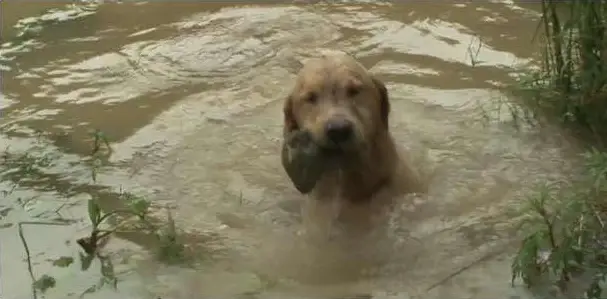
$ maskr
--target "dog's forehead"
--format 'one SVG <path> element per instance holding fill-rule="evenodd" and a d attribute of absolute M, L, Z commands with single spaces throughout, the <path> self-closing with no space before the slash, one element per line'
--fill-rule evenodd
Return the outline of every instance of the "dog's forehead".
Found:
<path fill-rule="evenodd" d="M 298 83 L 304 86 L 320 86 L 328 84 L 351 82 L 359 82 L 361 83 L 367 81 L 369 76 L 365 68 L 354 60 L 347 57 L 335 56 L 323 56 L 323 57 L 311 59 L 304 63 L 298 74 Z"/>

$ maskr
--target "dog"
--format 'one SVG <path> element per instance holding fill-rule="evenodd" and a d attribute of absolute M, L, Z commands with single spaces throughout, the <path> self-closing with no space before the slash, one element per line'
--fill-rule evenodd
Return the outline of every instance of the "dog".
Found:
<path fill-rule="evenodd" d="M 384 83 L 371 74 L 354 58 L 346 54 L 328 54 L 310 60 L 303 64 L 296 77 L 295 84 L 285 100 L 283 108 L 284 119 L 282 153 L 282 163 L 291 181 L 298 191 L 314 199 L 308 207 L 317 212 L 339 209 L 337 217 L 350 222 L 359 222 L 375 208 L 384 206 L 400 195 L 425 192 L 427 188 L 418 173 L 412 168 L 396 145 L 389 128 L 390 102 L 388 91 Z"/>

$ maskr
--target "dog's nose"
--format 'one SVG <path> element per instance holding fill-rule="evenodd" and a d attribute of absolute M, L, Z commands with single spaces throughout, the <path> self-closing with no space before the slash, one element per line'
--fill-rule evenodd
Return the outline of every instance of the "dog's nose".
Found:
<path fill-rule="evenodd" d="M 348 141 L 352 137 L 353 133 L 353 123 L 345 119 L 334 119 L 336 120 L 331 120 L 327 123 L 325 128 L 327 137 L 329 140 L 335 143 L 340 143 Z"/>

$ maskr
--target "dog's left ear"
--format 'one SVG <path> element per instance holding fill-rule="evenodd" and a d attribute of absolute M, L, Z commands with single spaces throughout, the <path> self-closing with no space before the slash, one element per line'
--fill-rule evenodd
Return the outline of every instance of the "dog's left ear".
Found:
<path fill-rule="evenodd" d="M 384 83 L 375 77 L 372 77 L 372 80 L 375 86 L 379 93 L 380 97 L 380 113 L 382 121 L 385 127 L 388 128 L 388 123 L 390 111 L 390 104 L 388 92 L 386 87 Z"/>

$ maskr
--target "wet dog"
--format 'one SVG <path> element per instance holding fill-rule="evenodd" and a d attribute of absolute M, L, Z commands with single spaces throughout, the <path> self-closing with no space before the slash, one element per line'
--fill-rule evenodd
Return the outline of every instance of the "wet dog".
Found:
<path fill-rule="evenodd" d="M 372 207 L 374 202 L 387 201 L 401 194 L 425 191 L 425 187 L 418 174 L 407 163 L 397 148 L 389 129 L 390 101 L 388 92 L 384 84 L 370 73 L 352 57 L 344 54 L 331 54 L 310 60 L 303 65 L 298 74 L 293 88 L 284 103 L 284 120 L 282 164 L 295 187 L 303 194 L 309 194 L 319 206 L 327 206 L 331 203 L 340 203 L 340 215 L 347 210 L 356 214 L 365 213 Z"/>

